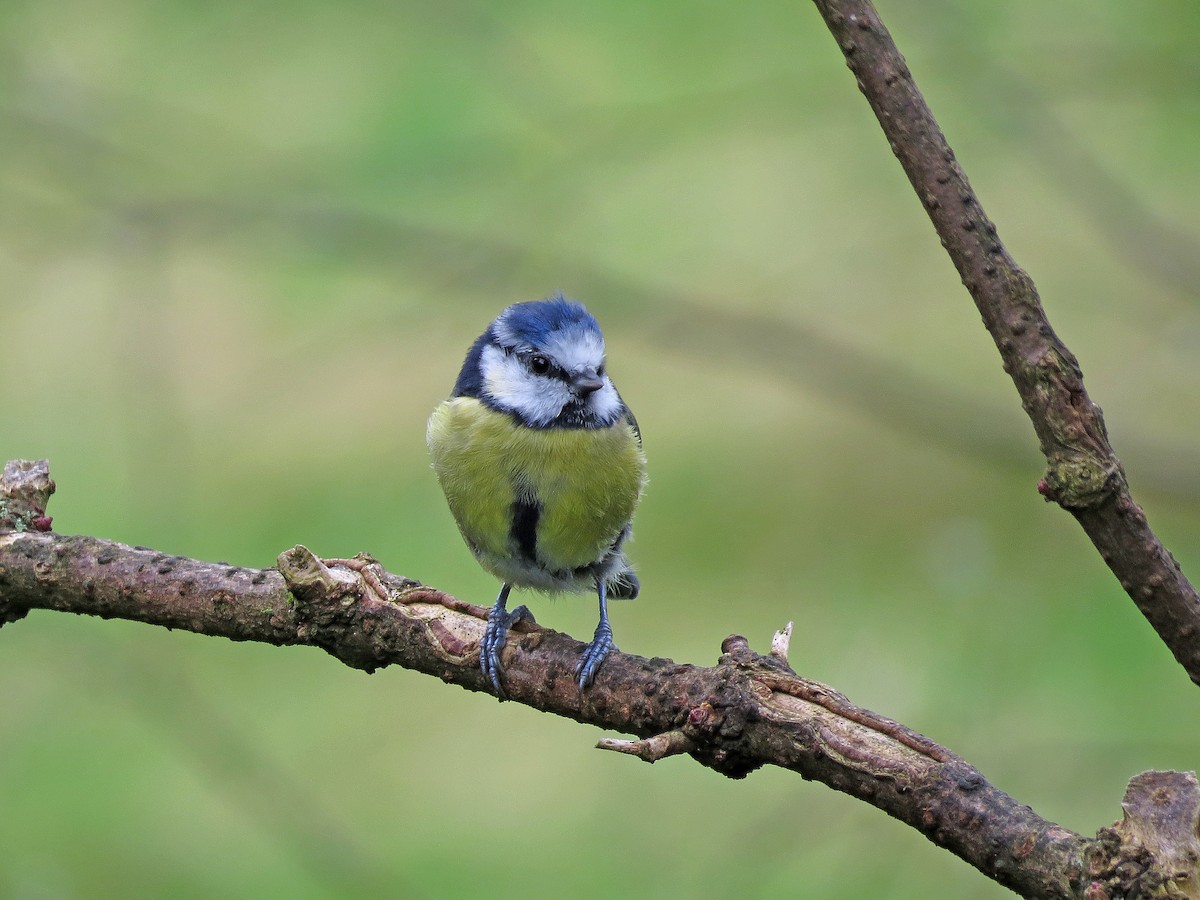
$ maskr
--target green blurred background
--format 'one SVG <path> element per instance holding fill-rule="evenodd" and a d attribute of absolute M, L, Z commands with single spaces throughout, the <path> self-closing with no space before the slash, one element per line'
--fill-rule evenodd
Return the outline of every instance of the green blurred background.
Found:
<path fill-rule="evenodd" d="M 497 589 L 464 549 L 426 463 L 424 419 L 450 388 L 467 345 L 505 304 L 561 290 L 586 302 L 607 330 L 611 370 L 642 423 L 652 476 L 633 547 L 644 595 L 613 610 L 617 642 L 629 652 L 709 665 L 735 631 L 765 651 L 773 631 L 794 618 L 793 666 L 947 744 L 1040 814 L 1088 834 L 1117 818 L 1124 783 L 1139 770 L 1200 765 L 1197 694 L 1069 518 L 1034 492 L 1042 461 L 986 332 L 810 3 L 201 3 L 116 1 L 0 4 L 0 305 L 4 358 L 0 453 L 52 460 L 55 528 L 257 567 L 299 541 L 330 557 L 368 550 L 393 570 L 485 604 Z M 1001 897 L 1009 894 L 873 808 L 779 770 L 729 782 L 682 757 L 651 766 L 590 749 L 600 732 L 395 669 L 366 677 L 311 649 L 248 646 L 133 624 L 36 612 L 0 632 L 0 891 L 2 898 L 141 897 Z M 1200 9 L 1190 2 L 951 3 L 892 0 L 880 8 L 1009 249 L 1039 282 L 1052 322 L 1080 359 L 1137 496 L 1187 572 L 1200 573 Z M 586 638 L 595 623 L 591 600 L 533 598 L 538 621 Z"/>

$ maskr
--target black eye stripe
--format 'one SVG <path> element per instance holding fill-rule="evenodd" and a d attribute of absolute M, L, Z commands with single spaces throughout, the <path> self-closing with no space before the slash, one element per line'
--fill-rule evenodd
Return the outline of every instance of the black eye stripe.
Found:
<path fill-rule="evenodd" d="M 526 368 L 536 375 L 549 375 L 555 377 L 565 377 L 565 374 L 551 358 L 545 354 L 530 350 L 515 351 Z"/>
<path fill-rule="evenodd" d="M 503 348 L 506 355 L 515 355 L 522 363 L 526 369 L 536 376 L 556 379 L 568 384 L 572 383 L 572 376 L 551 357 L 545 353 L 530 349 Z M 605 378 L 607 370 L 607 360 L 602 360 L 596 368 L 597 377 Z"/>

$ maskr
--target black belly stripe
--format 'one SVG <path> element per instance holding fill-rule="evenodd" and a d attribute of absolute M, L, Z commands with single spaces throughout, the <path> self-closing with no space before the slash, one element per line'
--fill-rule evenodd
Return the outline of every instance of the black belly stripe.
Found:
<path fill-rule="evenodd" d="M 542 510 L 541 503 L 519 499 L 512 504 L 510 532 L 510 537 L 522 558 L 531 562 L 537 562 L 537 526 Z"/>

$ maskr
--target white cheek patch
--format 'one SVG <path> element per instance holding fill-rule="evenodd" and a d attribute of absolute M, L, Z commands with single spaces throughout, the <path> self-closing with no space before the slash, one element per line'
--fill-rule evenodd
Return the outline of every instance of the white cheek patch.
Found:
<path fill-rule="evenodd" d="M 593 393 L 589 399 L 589 407 L 598 420 L 605 424 L 609 424 L 615 420 L 622 407 L 622 403 L 612 382 L 607 375 L 603 377 L 604 385 L 601 389 Z"/>
<path fill-rule="evenodd" d="M 546 425 L 558 416 L 571 397 L 570 391 L 564 383 L 535 376 L 514 356 L 494 346 L 485 346 L 481 358 L 481 369 L 486 393 L 499 407 L 516 412 L 529 422 L 536 425 Z"/>

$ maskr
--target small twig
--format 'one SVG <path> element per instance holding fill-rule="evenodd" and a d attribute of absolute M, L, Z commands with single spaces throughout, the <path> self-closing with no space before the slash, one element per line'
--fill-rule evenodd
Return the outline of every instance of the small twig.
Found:
<path fill-rule="evenodd" d="M 790 642 L 793 631 L 794 623 L 789 621 L 783 629 L 775 633 L 772 639 L 771 648 L 771 654 L 779 659 L 784 665 L 788 665 L 788 657 L 790 646 Z"/>
<path fill-rule="evenodd" d="M 608 738 L 601 739 L 595 746 L 599 749 L 608 750 L 636 756 L 645 761 L 652 763 L 670 756 L 689 753 L 696 749 L 696 743 L 681 730 L 673 730 L 668 732 L 639 740 Z"/>

